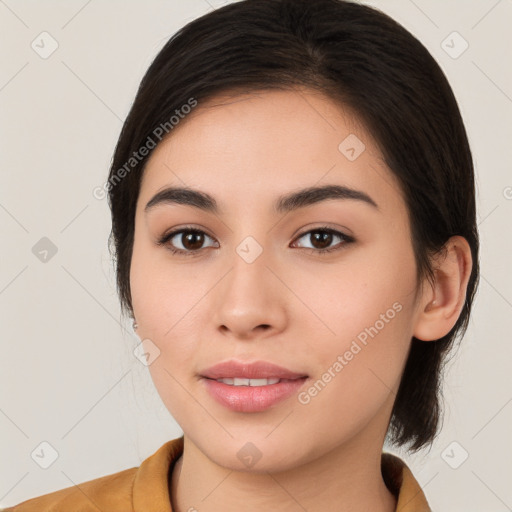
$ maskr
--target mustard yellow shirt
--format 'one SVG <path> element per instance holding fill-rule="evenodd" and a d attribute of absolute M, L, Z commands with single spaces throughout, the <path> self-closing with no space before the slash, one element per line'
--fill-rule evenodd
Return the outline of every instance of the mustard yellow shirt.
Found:
<path fill-rule="evenodd" d="M 172 512 L 169 494 L 169 477 L 172 467 L 183 451 L 183 436 L 167 442 L 153 454 L 142 462 L 140 466 L 125 470 L 27 500 L 15 506 L 3 510 L 9 512 Z M 421 488 L 404 461 L 395 455 L 383 452 L 381 460 L 382 475 L 387 486 L 397 498 L 396 512 L 432 512 Z"/>

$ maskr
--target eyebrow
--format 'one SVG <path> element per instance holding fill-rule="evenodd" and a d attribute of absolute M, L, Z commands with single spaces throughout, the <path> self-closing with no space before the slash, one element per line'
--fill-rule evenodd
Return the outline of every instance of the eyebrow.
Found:
<path fill-rule="evenodd" d="M 273 206 L 276 213 L 283 214 L 327 200 L 332 199 L 349 199 L 363 202 L 379 210 L 377 203 L 368 195 L 364 192 L 344 186 L 338 185 L 325 185 L 305 188 L 277 198 Z M 176 187 L 168 187 L 156 193 L 146 205 L 144 211 L 148 212 L 158 205 L 167 204 L 179 204 L 191 206 L 210 213 L 220 214 L 220 209 L 216 200 L 207 193 L 188 188 Z"/>

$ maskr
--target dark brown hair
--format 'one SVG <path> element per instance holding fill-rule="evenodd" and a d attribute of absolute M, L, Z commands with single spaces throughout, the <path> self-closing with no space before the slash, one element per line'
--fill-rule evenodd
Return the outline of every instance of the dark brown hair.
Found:
<path fill-rule="evenodd" d="M 220 93 L 277 89 L 287 90 L 303 86 L 319 91 L 353 111 L 376 141 L 387 165 L 399 181 L 408 210 L 418 279 L 433 278 L 431 259 L 452 235 L 462 235 L 470 244 L 473 263 L 463 310 L 452 330 L 440 340 L 427 342 L 412 338 L 410 350 L 389 423 L 387 440 L 398 446 L 410 443 L 409 450 L 416 451 L 434 441 L 442 417 L 441 396 L 442 369 L 454 340 L 466 332 L 479 274 L 474 175 L 472 156 L 458 105 L 445 75 L 425 47 L 407 30 L 381 11 L 358 3 L 341 0 L 244 0 L 224 6 L 189 23 L 172 36 L 155 58 L 144 76 L 117 143 L 108 181 L 108 197 L 112 215 L 112 230 L 109 243 L 113 241 L 118 291 L 123 312 L 133 314 L 129 278 L 134 236 L 134 217 L 142 174 L 149 155 L 132 160 L 133 154 L 162 132 L 162 125 L 172 135 L 170 118 L 187 111 L 181 109 L 193 98 L 198 104 Z"/>

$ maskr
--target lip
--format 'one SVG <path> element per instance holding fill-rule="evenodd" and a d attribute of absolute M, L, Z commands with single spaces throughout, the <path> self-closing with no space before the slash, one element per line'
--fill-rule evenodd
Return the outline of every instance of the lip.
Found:
<path fill-rule="evenodd" d="M 295 372 L 265 361 L 258 361 L 250 363 L 244 363 L 231 360 L 216 365 L 209 368 L 201 373 L 201 379 L 211 397 L 219 403 L 229 409 L 236 412 L 261 412 L 285 400 L 297 392 L 309 378 L 307 375 Z M 266 379 L 275 378 L 284 379 L 284 382 L 263 386 L 235 386 L 222 383 L 215 379 L 230 378 Z"/>
<path fill-rule="evenodd" d="M 266 361 L 245 362 L 241 362 L 234 360 L 230 360 L 215 365 L 201 372 L 199 376 L 211 379 L 232 378 L 247 378 L 251 379 L 274 378 L 294 380 L 309 376 L 307 374 L 294 372 L 285 368 Z"/>

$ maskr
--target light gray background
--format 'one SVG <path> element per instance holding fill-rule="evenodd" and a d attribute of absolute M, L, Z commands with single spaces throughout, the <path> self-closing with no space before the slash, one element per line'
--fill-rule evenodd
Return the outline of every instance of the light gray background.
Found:
<path fill-rule="evenodd" d="M 143 73 L 168 38 L 187 22 L 227 2 L 208 0 L 126 2 L 101 0 L 45 1 L 0 0 L 0 161 L 1 177 L 0 200 L 1 250 L 0 285 L 1 344 L 0 373 L 0 506 L 7 506 L 35 496 L 135 466 L 166 442 L 182 433 L 160 401 L 146 367 L 132 354 L 139 341 L 128 324 L 121 324 L 112 263 L 106 246 L 111 222 L 107 201 L 94 198 L 92 190 L 104 183 L 115 143 Z M 467 129 L 477 170 L 482 276 L 471 324 L 457 356 L 448 366 L 444 393 L 447 404 L 443 430 L 432 449 L 413 456 L 390 448 L 407 461 L 435 511 L 512 511 L 512 420 L 511 348 L 512 276 L 510 271 L 512 195 L 511 157 L 512 77 L 510 62 L 512 1 L 380 0 L 368 3 L 391 15 L 424 43 L 445 72 L 456 94 Z M 45 263 L 34 255 L 31 248 L 43 237 L 49 238 L 59 251 Z M 50 452 L 39 445 L 45 440 L 59 453 L 56 461 L 43 470 L 30 455 Z M 58 44 L 56 52 L 44 59 L 31 47 L 32 41 L 40 53 L 51 49 L 51 39 L 39 35 L 46 30 Z M 449 35 L 456 30 L 470 46 L 457 58 L 452 57 L 464 42 Z M 466 451 L 470 456 L 456 469 L 450 467 L 460 463 Z"/>

